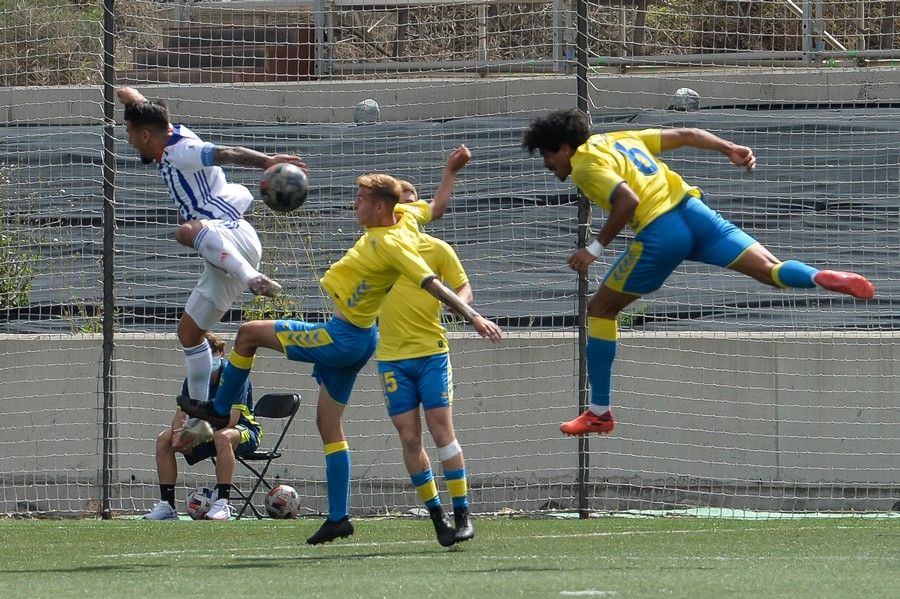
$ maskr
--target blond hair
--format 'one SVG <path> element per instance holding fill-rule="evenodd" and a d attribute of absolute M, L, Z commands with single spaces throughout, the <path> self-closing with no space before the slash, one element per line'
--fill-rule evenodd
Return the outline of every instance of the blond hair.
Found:
<path fill-rule="evenodd" d="M 206 340 L 209 344 L 213 354 L 220 354 L 224 355 L 225 351 L 225 343 L 224 339 L 217 334 L 211 331 L 207 331 L 205 335 Z"/>
<path fill-rule="evenodd" d="M 360 187 L 366 188 L 378 199 L 391 206 L 397 204 L 400 200 L 402 189 L 401 183 L 393 177 L 385 174 L 375 173 L 359 176 L 355 183 Z"/>
<path fill-rule="evenodd" d="M 418 195 L 417 190 L 414 185 L 410 182 L 405 180 L 398 180 L 401 186 L 401 191 L 404 193 L 412 193 L 418 199 Z"/>

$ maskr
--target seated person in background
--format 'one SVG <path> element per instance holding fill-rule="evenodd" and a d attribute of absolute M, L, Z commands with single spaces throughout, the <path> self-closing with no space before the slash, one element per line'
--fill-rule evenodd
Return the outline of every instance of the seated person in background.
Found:
<path fill-rule="evenodd" d="M 174 416 L 171 427 L 161 432 L 157 437 L 156 456 L 160 493 L 160 500 L 144 518 L 150 520 L 178 520 L 178 514 L 175 508 L 175 486 L 177 478 L 176 452 L 182 453 L 188 465 L 193 465 L 212 456 L 216 456 L 216 487 L 217 497 L 207 515 L 207 519 L 225 521 L 231 517 L 232 511 L 229 500 L 236 455 L 247 455 L 257 450 L 262 431 L 252 412 L 252 387 L 248 379 L 235 397 L 227 425 L 215 431 L 212 440 L 198 444 L 195 440 L 183 437 L 181 433 L 188 415 L 179 409 Z M 225 341 L 213 332 L 206 332 L 206 339 L 212 349 L 213 368 L 210 383 L 210 395 L 214 396 L 224 367 Z M 182 387 L 182 394 L 187 394 L 187 380 Z"/>

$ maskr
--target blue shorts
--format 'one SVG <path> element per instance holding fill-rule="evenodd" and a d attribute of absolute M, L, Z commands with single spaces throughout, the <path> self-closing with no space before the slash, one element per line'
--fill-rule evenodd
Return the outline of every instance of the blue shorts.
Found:
<path fill-rule="evenodd" d="M 251 454 L 256 451 L 259 445 L 260 432 L 259 428 L 251 427 L 242 424 L 238 424 L 235 428 L 241 432 L 241 442 L 235 450 L 235 455 L 239 456 L 243 456 Z M 216 449 L 214 441 L 210 441 L 199 444 L 193 448 L 190 455 L 184 453 L 184 458 L 188 465 L 193 465 L 199 462 L 216 455 Z"/>
<path fill-rule="evenodd" d="M 450 365 L 448 352 L 435 355 L 395 361 L 378 361 L 378 368 L 388 412 L 391 417 L 416 409 L 421 404 L 425 410 L 450 406 L 453 400 L 452 383 L 452 369 Z"/>
<path fill-rule="evenodd" d="M 310 362 L 314 365 L 312 374 L 320 385 L 323 385 L 334 400 L 344 405 L 348 404 L 351 392 L 357 375 L 372 355 L 377 344 L 377 329 L 374 325 L 365 329 L 357 327 L 341 319 L 331 318 L 328 322 L 315 324 L 300 321 L 282 320 L 275 321 L 275 330 L 287 358 L 294 361 Z"/>
<path fill-rule="evenodd" d="M 659 217 L 638 233 L 624 253 L 618 258 L 604 278 L 604 284 L 613 290 L 635 295 L 642 295 L 659 289 L 668 276 L 686 259 L 723 267 L 729 266 L 757 241 L 695 197 L 690 197 L 675 208 Z"/>

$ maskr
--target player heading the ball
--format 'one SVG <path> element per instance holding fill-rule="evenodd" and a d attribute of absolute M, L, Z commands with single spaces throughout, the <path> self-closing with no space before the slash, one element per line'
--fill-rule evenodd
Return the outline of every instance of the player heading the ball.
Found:
<path fill-rule="evenodd" d="M 876 294 L 873 284 L 860 274 L 818 269 L 796 260 L 781 261 L 760 243 L 706 205 L 701 189 L 689 184 L 657 157 L 661 153 L 687 146 L 717 151 L 727 156 L 734 165 L 750 171 L 757 165 L 752 149 L 721 138 L 705 130 L 692 128 L 621 131 L 592 135 L 587 115 L 575 109 L 552 112 L 533 121 L 525 131 L 522 144 L 528 153 L 540 152 L 545 166 L 562 182 L 570 177 L 588 199 L 609 214 L 596 239 L 570 256 L 568 264 L 575 271 L 584 272 L 627 224 L 636 236 L 609 269 L 602 284 L 587 303 L 588 335 L 586 353 L 592 400 L 588 410 L 559 427 L 567 435 L 610 432 L 615 427 L 610 407 L 611 371 L 617 348 L 617 315 L 633 301 L 660 288 L 668 276 L 686 259 L 727 268 L 778 288 L 821 288 L 868 300 Z"/>

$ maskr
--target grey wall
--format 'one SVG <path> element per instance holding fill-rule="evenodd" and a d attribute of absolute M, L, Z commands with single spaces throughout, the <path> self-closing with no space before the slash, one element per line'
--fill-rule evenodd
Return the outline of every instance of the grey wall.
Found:
<path fill-rule="evenodd" d="M 575 76 L 515 76 L 492 78 L 473 77 L 346 81 L 320 81 L 296 83 L 224 85 L 151 85 L 140 87 L 147 96 L 169 98 L 171 111 L 185 121 L 200 115 L 204 123 L 352 123 L 355 104 L 368 97 L 380 103 L 382 121 L 394 122 L 512 114 L 522 112 L 532 113 L 575 106 Z M 801 103 L 827 104 L 862 102 L 896 102 L 900 70 L 874 67 L 868 69 L 846 68 L 751 70 L 731 69 L 684 72 L 609 74 L 590 77 L 590 94 L 593 107 L 663 109 L 671 105 L 673 92 L 680 87 L 691 87 L 701 94 L 701 106 Z M 0 122 L 19 124 L 27 123 L 85 125 L 102 123 L 102 94 L 98 87 L 0 88 Z"/>
<path fill-rule="evenodd" d="M 616 509 L 698 504 L 773 509 L 890 509 L 900 490 L 898 333 L 825 333 L 801 335 L 755 334 L 638 333 L 623 335 L 614 381 L 617 430 L 609 437 L 591 439 L 592 508 Z M 558 422 L 576 416 L 575 339 L 567 333 L 518 333 L 496 348 L 469 336 L 453 339 L 456 431 L 465 451 L 477 511 L 572 507 L 577 463 L 576 442 L 558 434 Z M 75 512 L 96 507 L 102 396 L 99 377 L 100 339 L 92 336 L 6 336 L 0 363 L 6 424 L 0 434 L 0 513 L 33 509 Z M 145 510 L 156 496 L 154 437 L 170 420 L 182 372 L 181 355 L 172 336 L 121 335 L 116 341 L 115 424 L 116 435 L 114 508 L 126 512 Z M 373 514 L 416 506 L 370 362 L 360 378 L 346 419 L 353 459 L 353 510 Z M 252 376 L 258 394 L 274 390 L 299 390 L 303 405 L 273 474 L 299 489 L 309 510 L 324 511 L 323 460 L 314 422 L 315 387 L 308 365 L 289 362 L 269 352 L 260 355 Z M 214 483 L 209 465 L 188 469 L 180 462 L 187 487 Z M 274 440 L 276 427 L 268 423 L 263 445 Z"/>

